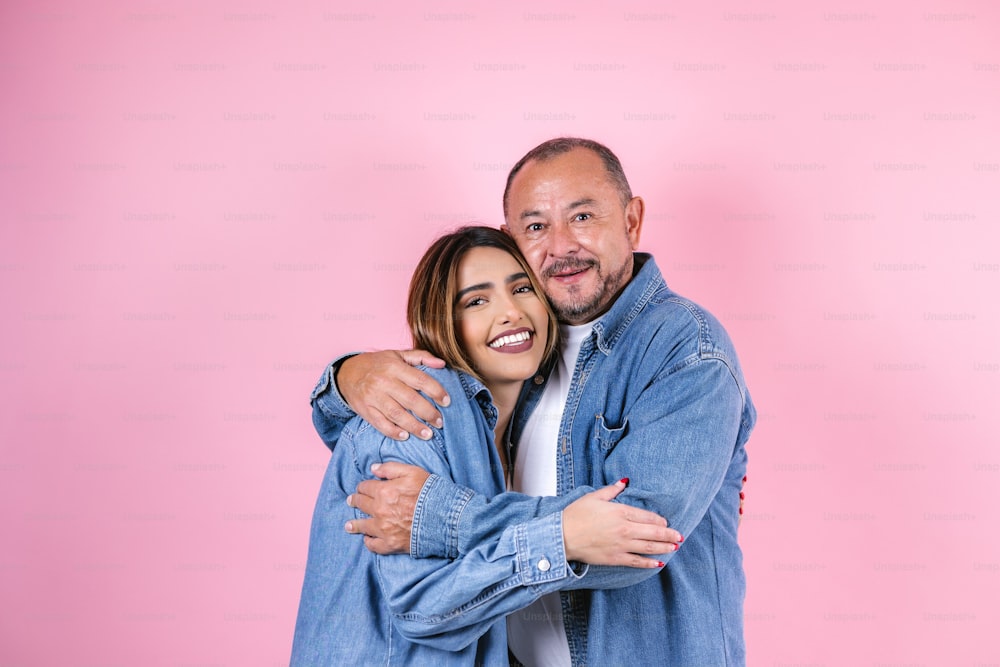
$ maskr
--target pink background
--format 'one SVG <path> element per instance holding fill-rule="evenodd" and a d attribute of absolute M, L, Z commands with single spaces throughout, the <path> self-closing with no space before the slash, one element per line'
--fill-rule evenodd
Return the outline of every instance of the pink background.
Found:
<path fill-rule="evenodd" d="M 308 393 L 325 362 L 340 351 L 405 345 L 404 294 L 413 264 L 434 236 L 465 221 L 500 224 L 502 182 L 511 163 L 540 140 L 567 133 L 600 139 L 617 151 L 648 212 L 641 246 L 655 253 L 670 285 L 717 313 L 736 341 L 761 420 L 752 438 L 743 543 L 749 580 L 746 621 L 750 665 L 978 665 L 999 663 L 998 425 L 1000 241 L 1000 6 L 989 2 L 623 4 L 443 4 L 430 9 L 389 2 L 261 2 L 5 3 L 0 12 L 0 301 L 3 317 L 0 380 L 0 665 L 275 665 L 287 663 L 314 499 L 328 455 L 309 423 Z"/>

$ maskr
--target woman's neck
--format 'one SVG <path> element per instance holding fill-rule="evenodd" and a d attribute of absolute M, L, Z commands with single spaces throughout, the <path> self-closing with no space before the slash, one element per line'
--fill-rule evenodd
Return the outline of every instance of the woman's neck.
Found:
<path fill-rule="evenodd" d="M 523 382 L 518 381 L 514 382 L 498 382 L 487 385 L 498 412 L 498 419 L 494 430 L 495 434 L 495 442 L 500 450 L 501 456 L 505 457 L 504 437 L 520 393 Z"/>

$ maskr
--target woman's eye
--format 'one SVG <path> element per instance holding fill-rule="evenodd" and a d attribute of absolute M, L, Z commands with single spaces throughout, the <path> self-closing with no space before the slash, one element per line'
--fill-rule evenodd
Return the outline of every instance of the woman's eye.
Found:
<path fill-rule="evenodd" d="M 485 299 L 482 297 L 474 297 L 465 302 L 464 308 L 469 308 L 477 306 L 485 303 Z"/>
<path fill-rule="evenodd" d="M 534 290 L 531 284 L 521 285 L 516 287 L 513 291 L 514 294 L 534 293 Z"/>

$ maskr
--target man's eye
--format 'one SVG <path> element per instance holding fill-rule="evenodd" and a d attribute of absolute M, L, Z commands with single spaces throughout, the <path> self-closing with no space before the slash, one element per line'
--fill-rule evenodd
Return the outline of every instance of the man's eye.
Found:
<path fill-rule="evenodd" d="M 542 223 L 530 223 L 526 229 L 530 232 L 534 232 L 541 231 L 544 227 Z"/>
<path fill-rule="evenodd" d="M 592 217 L 591 214 L 587 213 L 580 213 L 575 216 L 574 220 L 579 221 L 584 221 L 588 220 Z"/>

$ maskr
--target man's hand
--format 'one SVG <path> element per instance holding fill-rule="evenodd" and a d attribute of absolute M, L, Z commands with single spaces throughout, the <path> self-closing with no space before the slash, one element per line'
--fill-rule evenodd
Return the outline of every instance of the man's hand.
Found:
<path fill-rule="evenodd" d="M 366 480 L 359 484 L 355 493 L 347 497 L 347 504 L 356 508 L 373 518 L 349 521 L 345 526 L 346 532 L 365 535 L 365 546 L 371 551 L 378 554 L 409 554 L 412 520 L 417 498 L 430 473 L 418 467 L 396 462 L 381 463 L 372 465 L 372 472 L 382 480 Z"/>
<path fill-rule="evenodd" d="M 439 383 L 425 373 L 412 367 L 420 364 L 442 369 L 445 362 L 422 350 L 403 351 L 382 351 L 360 354 L 342 361 L 335 378 L 338 390 L 351 408 L 384 435 L 397 440 L 405 440 L 412 434 L 424 440 L 430 439 L 432 431 L 415 417 L 440 428 L 442 418 L 434 406 L 417 392 L 422 391 L 443 407 L 449 405 L 450 398 Z"/>
<path fill-rule="evenodd" d="M 590 493 L 573 502 L 563 512 L 563 530 L 567 559 L 597 565 L 618 565 L 639 568 L 655 568 L 665 566 L 657 559 L 642 556 L 638 554 L 662 554 L 676 551 L 683 539 L 679 532 L 667 527 L 667 521 L 655 513 L 611 501 L 627 487 L 627 478 Z"/>

